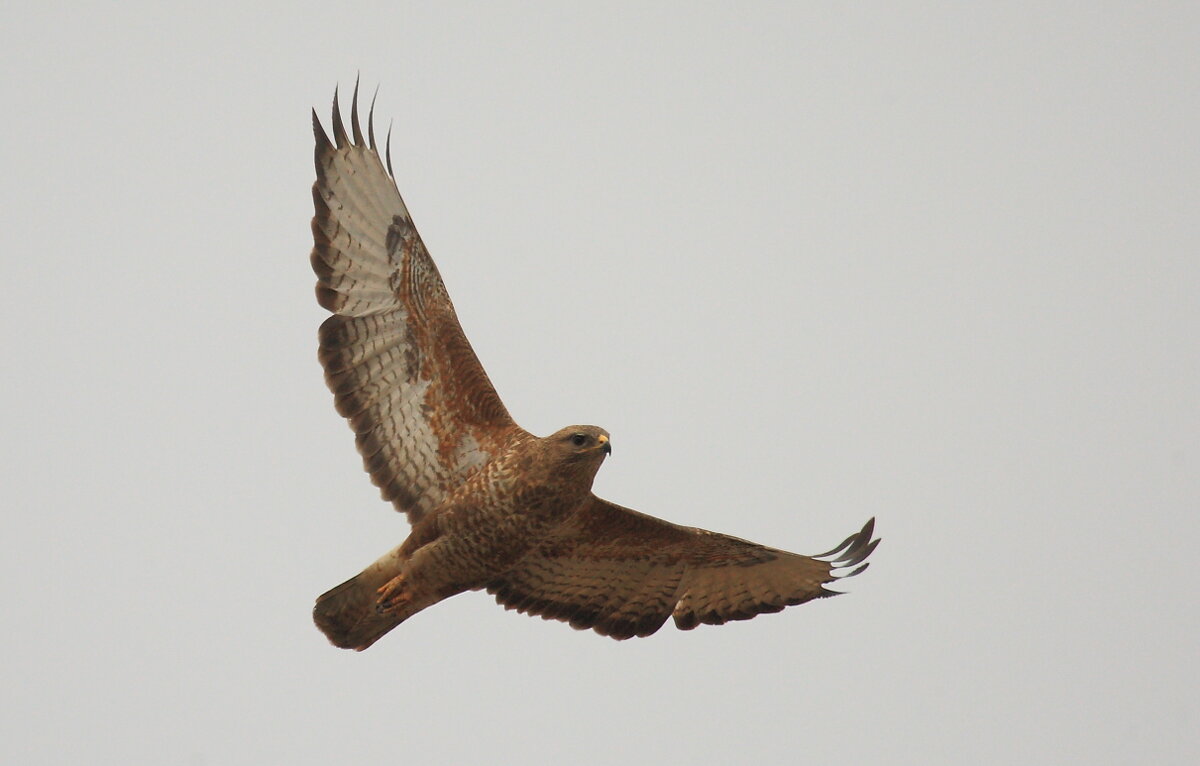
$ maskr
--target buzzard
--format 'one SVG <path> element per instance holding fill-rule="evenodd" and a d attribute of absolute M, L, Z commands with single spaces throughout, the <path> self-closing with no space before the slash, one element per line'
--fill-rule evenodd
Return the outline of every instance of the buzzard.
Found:
<path fill-rule="evenodd" d="M 874 519 L 829 552 L 811 558 L 696 528 L 679 526 L 600 499 L 590 492 L 594 477 L 611 448 L 609 433 L 595 426 L 573 425 L 541 438 L 515 424 L 466 339 L 439 273 L 415 228 L 393 177 L 389 139 L 382 160 L 373 129 L 374 100 L 369 110 L 366 138 L 360 126 L 357 83 L 351 105 L 351 131 L 348 135 L 334 91 L 331 142 L 314 110 L 315 166 L 312 268 L 317 273 L 317 302 L 332 313 L 319 329 L 319 357 L 338 412 L 350 422 L 366 469 L 386 500 L 408 515 L 410 537 L 354 577 L 317 598 L 313 620 L 335 646 L 363 650 L 416 612 L 463 591 L 485 589 L 506 607 L 619 639 L 651 635 L 671 616 L 680 629 L 745 619 L 837 593 L 823 586 L 862 571 L 879 540 L 872 540 Z"/>

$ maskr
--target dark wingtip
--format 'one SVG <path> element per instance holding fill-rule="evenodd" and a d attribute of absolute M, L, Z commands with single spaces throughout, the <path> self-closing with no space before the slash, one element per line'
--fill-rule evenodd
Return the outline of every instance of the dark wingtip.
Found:
<path fill-rule="evenodd" d="M 872 543 L 869 532 L 865 531 L 860 533 L 854 537 L 852 544 L 833 561 L 844 566 L 848 566 L 856 564 L 862 561 L 874 548 L 879 543 L 878 539 Z"/>
<path fill-rule="evenodd" d="M 365 144 L 359 121 L 358 108 L 358 99 L 360 79 L 360 75 L 356 75 L 356 79 L 352 99 L 351 122 L 352 130 L 355 144 L 360 146 Z"/>
<path fill-rule="evenodd" d="M 845 539 L 831 550 L 817 554 L 813 557 L 818 558 L 827 558 L 839 554 L 844 550 L 849 547 L 858 536 L 858 532 Z"/>
<path fill-rule="evenodd" d="M 819 554 L 817 558 L 826 559 L 838 569 L 853 567 L 863 563 L 880 543 L 880 539 L 871 540 L 874 530 L 875 519 L 871 518 L 860 531 L 846 538 L 842 543 L 826 553 Z M 851 572 L 838 576 L 843 578 L 853 576 L 866 569 L 866 563 Z"/>
<path fill-rule="evenodd" d="M 314 107 L 312 111 L 313 132 L 317 143 L 318 149 L 325 147 L 332 148 L 332 144 L 321 123 L 318 115 Z"/>
<path fill-rule="evenodd" d="M 369 145 L 372 150 L 377 152 L 377 148 L 375 136 L 373 128 L 373 115 L 375 107 L 375 104 L 379 89 L 379 86 L 377 85 L 370 104 L 368 119 L 368 127 Z"/>
<path fill-rule="evenodd" d="M 329 152 L 333 151 L 333 146 L 320 121 L 315 109 L 312 110 L 313 130 L 315 139 L 314 162 L 318 179 L 322 178 L 324 171 L 324 163 Z M 319 196 L 316 186 L 314 186 L 314 200 Z"/>
<path fill-rule="evenodd" d="M 389 123 L 389 127 L 386 140 L 386 148 L 385 152 L 386 158 L 386 163 L 389 175 L 394 179 L 395 175 L 392 166 L 390 147 L 390 143 L 393 123 Z"/>
<path fill-rule="evenodd" d="M 339 102 L 338 88 L 336 86 L 333 101 L 333 123 L 334 139 L 338 149 L 343 148 L 350 143 L 342 118 Z"/>
<path fill-rule="evenodd" d="M 881 540 L 877 538 L 858 549 L 847 553 L 839 562 L 844 567 L 853 566 L 862 562 L 869 557 L 879 544 Z"/>
<path fill-rule="evenodd" d="M 843 574 L 839 573 L 836 575 L 837 579 L 844 579 L 855 576 L 863 572 L 870 566 L 870 562 L 865 562 L 850 572 Z"/>

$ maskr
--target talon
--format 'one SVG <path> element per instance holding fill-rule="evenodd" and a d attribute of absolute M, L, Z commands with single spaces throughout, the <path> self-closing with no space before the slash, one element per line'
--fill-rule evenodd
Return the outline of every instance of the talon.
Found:
<path fill-rule="evenodd" d="M 411 594 L 405 588 L 406 583 L 403 575 L 398 575 L 377 590 L 379 597 L 377 601 L 377 610 L 382 611 L 390 611 L 398 609 L 411 600 Z"/>

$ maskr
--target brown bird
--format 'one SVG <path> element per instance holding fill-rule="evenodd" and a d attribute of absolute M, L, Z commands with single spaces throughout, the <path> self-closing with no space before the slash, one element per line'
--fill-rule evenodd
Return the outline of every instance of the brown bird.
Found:
<path fill-rule="evenodd" d="M 749 618 L 838 593 L 823 586 L 862 571 L 879 540 L 872 540 L 874 519 L 829 552 L 811 558 L 696 528 L 683 527 L 610 503 L 590 493 L 595 474 L 612 449 L 608 432 L 595 426 L 570 426 L 546 437 L 535 437 L 514 423 L 464 335 L 440 275 L 417 232 L 394 180 L 388 139 L 383 163 L 374 137 L 372 101 L 365 138 L 359 122 L 356 83 L 348 136 L 334 92 L 331 142 L 314 111 L 315 165 L 312 267 L 318 276 L 317 299 L 332 314 L 319 329 L 319 356 L 338 411 L 351 423 L 365 467 L 384 498 L 406 514 L 413 527 L 407 539 L 358 575 L 317 598 L 313 620 L 335 646 L 363 650 L 416 612 L 463 591 L 485 589 L 506 607 L 620 639 L 651 635 L 671 616 L 680 629 Z"/>

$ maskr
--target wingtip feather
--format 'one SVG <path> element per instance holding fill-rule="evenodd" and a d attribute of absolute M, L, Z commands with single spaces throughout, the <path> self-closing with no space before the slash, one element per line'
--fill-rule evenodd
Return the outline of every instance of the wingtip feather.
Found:
<path fill-rule="evenodd" d="M 832 550 L 819 554 L 815 558 L 824 559 L 836 569 L 844 569 L 861 564 L 867 559 L 880 543 L 881 538 L 871 539 L 874 532 L 875 518 L 871 517 L 860 531 L 850 536 Z M 851 573 L 838 575 L 839 578 L 849 577 L 859 573 L 866 568 L 865 564 Z"/>
<path fill-rule="evenodd" d="M 338 87 L 335 86 L 332 109 L 332 122 L 335 142 L 338 149 L 342 149 L 350 143 L 343 121 L 339 101 Z"/>
<path fill-rule="evenodd" d="M 385 152 L 387 169 L 390 176 L 395 180 L 395 175 L 392 166 L 391 152 L 390 149 L 392 129 L 392 123 L 389 123 L 389 127 L 386 140 Z"/>
<path fill-rule="evenodd" d="M 368 117 L 368 129 L 369 145 L 372 150 L 378 152 L 373 126 L 373 116 L 379 88 L 378 84 L 372 96 Z"/>
<path fill-rule="evenodd" d="M 351 126 L 355 145 L 361 146 L 365 144 L 359 120 L 358 107 L 358 99 L 360 80 L 357 75 L 352 97 L 351 118 Z"/>
<path fill-rule="evenodd" d="M 312 110 L 312 120 L 314 136 L 317 146 L 318 153 L 324 150 L 333 148 L 333 145 L 323 127 L 319 117 L 314 107 Z"/>

